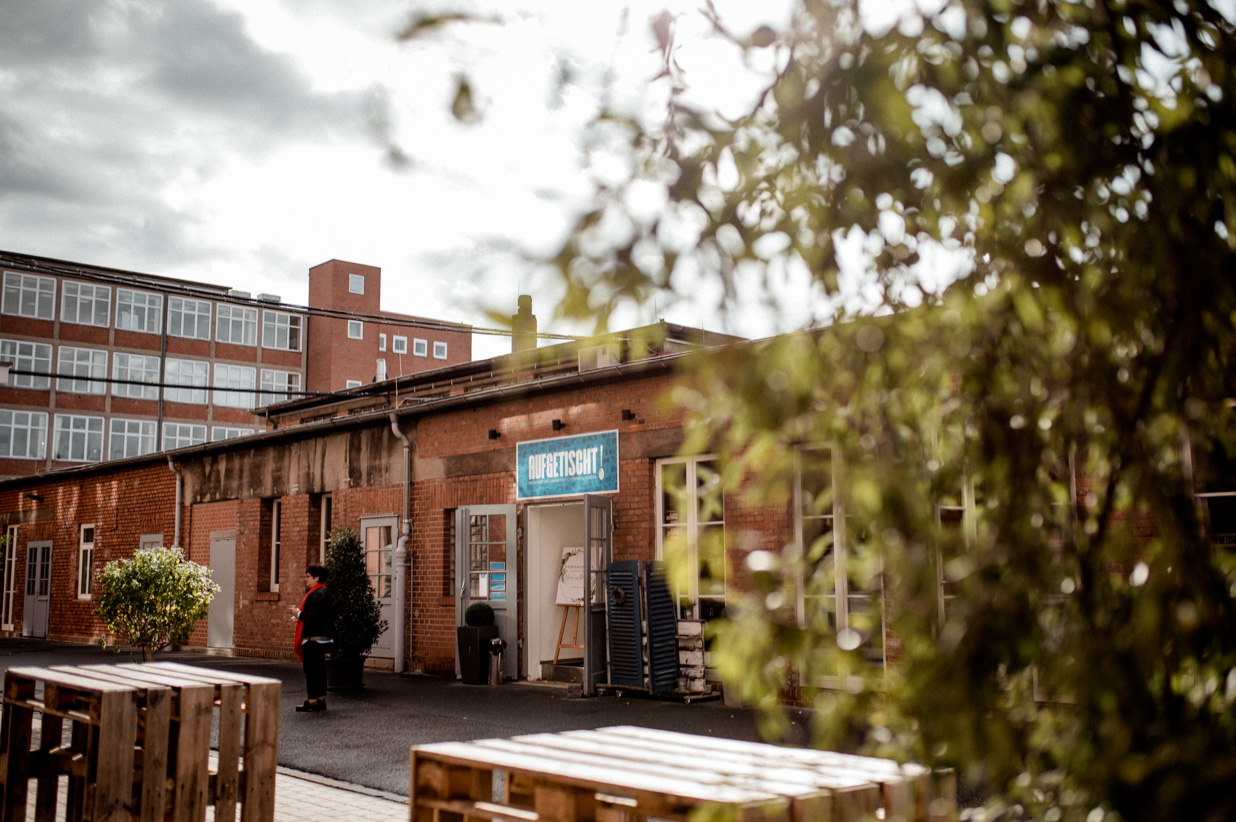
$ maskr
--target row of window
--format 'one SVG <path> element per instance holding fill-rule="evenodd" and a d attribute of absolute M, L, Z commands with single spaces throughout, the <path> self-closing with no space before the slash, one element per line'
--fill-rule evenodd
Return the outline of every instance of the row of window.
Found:
<path fill-rule="evenodd" d="M 259 314 L 258 308 L 224 303 L 216 305 L 209 301 L 172 296 L 167 303 L 167 333 L 171 336 L 205 340 L 211 339 L 211 319 L 214 312 L 214 339 L 218 342 L 257 347 Z M 55 278 L 16 272 L 5 272 L 0 314 L 47 320 L 55 319 Z M 66 281 L 61 285 L 60 322 L 109 328 L 111 321 L 111 286 Z M 115 325 L 116 329 L 155 334 L 162 333 L 164 296 L 160 294 L 124 288 L 116 288 Z M 299 352 L 302 347 L 303 318 L 299 315 L 264 309 L 261 320 L 261 343 L 264 348 Z"/>
<path fill-rule="evenodd" d="M 164 400 L 206 405 L 210 386 L 214 388 L 213 404 L 248 409 L 283 401 L 301 390 L 301 373 L 274 369 L 261 369 L 258 386 L 258 369 L 252 366 L 215 363 L 213 386 L 209 382 L 210 362 L 168 357 L 162 371 Z M 105 350 L 60 345 L 58 349 L 56 391 L 102 395 L 107 393 L 107 354 Z M 160 356 L 117 352 L 112 355 L 112 396 L 154 400 L 159 399 Z M 11 362 L 13 370 L 50 374 L 52 366 L 52 344 L 13 340 L 0 340 L 0 360 Z M 51 386 L 50 376 L 10 373 L 7 386 L 47 391 Z M 262 391 L 254 402 L 254 390 Z"/>
<path fill-rule="evenodd" d="M 53 435 L 53 458 L 60 461 L 97 462 L 104 459 L 104 439 L 105 419 L 99 416 L 56 414 Z M 45 412 L 0 409 L 0 457 L 43 460 L 47 454 L 49 413 Z M 157 421 L 125 418 L 111 418 L 105 459 L 119 459 L 139 456 L 159 451 L 156 441 Z M 198 423 L 164 422 L 162 428 L 162 451 L 203 443 L 207 441 L 207 425 Z M 210 431 L 210 441 L 220 441 L 254 433 L 251 428 L 214 425 Z"/>
<path fill-rule="evenodd" d="M 408 353 L 408 338 L 404 336 L 393 335 L 391 341 L 391 353 L 402 354 Z M 412 355 L 418 357 L 429 357 L 429 340 L 413 338 Z M 448 359 L 448 344 L 443 341 L 433 341 L 433 359 Z M 379 351 L 385 352 L 387 348 L 387 334 L 381 332 L 378 336 L 378 343 Z M 352 336 L 352 324 L 359 321 L 349 321 L 349 336 Z M 361 338 L 360 333 L 354 338 Z M 360 332 L 363 334 L 363 327 Z"/>

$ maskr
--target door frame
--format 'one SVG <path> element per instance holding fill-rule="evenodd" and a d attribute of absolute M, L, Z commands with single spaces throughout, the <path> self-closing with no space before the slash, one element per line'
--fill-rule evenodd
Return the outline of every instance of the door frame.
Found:
<path fill-rule="evenodd" d="M 27 544 L 26 580 L 23 610 L 23 626 L 22 635 L 27 637 L 46 638 L 49 633 L 52 567 L 54 559 L 53 540 L 29 540 Z M 44 552 L 45 562 L 37 556 L 40 551 Z M 42 633 L 35 632 L 41 627 Z M 39 602 L 44 603 L 40 608 Z"/>
<path fill-rule="evenodd" d="M 522 532 L 515 504 L 462 506 L 456 509 L 456 625 L 462 627 L 466 610 L 471 603 L 469 589 L 471 575 L 469 557 L 471 530 L 468 523 L 473 516 L 505 516 L 507 520 L 505 539 L 506 560 L 503 569 L 504 598 L 500 600 L 489 598 L 485 599 L 495 610 L 495 623 L 507 645 L 504 655 L 503 677 L 518 679 L 522 674 L 519 657 L 520 639 L 519 629 L 520 619 L 518 537 Z M 459 655 L 455 650 L 455 669 L 457 677 L 461 673 Z M 493 573 L 492 568 L 484 573 Z"/>
<path fill-rule="evenodd" d="M 585 495 L 584 500 L 584 565 L 589 583 L 585 594 L 584 619 L 584 679 L 582 691 L 587 696 L 595 695 L 598 685 L 608 680 L 608 648 L 606 602 L 606 576 L 608 564 L 613 561 L 613 537 L 614 527 L 611 496 Z"/>

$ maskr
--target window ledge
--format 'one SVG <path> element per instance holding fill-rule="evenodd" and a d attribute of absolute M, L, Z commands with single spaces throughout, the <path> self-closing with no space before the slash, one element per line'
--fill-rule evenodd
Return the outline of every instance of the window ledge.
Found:
<path fill-rule="evenodd" d="M 277 601 L 281 598 L 279 592 L 257 592 L 254 597 L 254 601 Z"/>

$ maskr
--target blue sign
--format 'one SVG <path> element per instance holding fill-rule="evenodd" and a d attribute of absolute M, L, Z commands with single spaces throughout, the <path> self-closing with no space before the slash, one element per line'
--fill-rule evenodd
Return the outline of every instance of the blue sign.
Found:
<path fill-rule="evenodd" d="M 583 435 L 517 443 L 517 496 L 520 500 L 602 493 L 616 493 L 619 489 L 618 466 L 618 431 L 608 431 Z"/>

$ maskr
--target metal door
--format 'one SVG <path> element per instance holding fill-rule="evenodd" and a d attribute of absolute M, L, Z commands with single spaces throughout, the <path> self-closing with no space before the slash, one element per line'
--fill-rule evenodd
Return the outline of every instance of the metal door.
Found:
<path fill-rule="evenodd" d="M 221 588 L 211 600 L 207 618 L 207 643 L 209 648 L 231 649 L 234 644 L 235 562 L 236 533 L 228 531 L 211 534 L 210 543 L 210 567 L 212 580 Z"/>
<path fill-rule="evenodd" d="M 456 566 L 458 570 L 457 625 L 463 626 L 466 609 L 475 602 L 487 602 L 493 609 L 500 636 L 507 644 L 503 662 L 505 679 L 520 677 L 518 653 L 518 565 L 516 549 L 517 519 L 515 505 L 485 505 L 457 509 L 456 533 L 458 550 Z M 460 673 L 458 655 L 456 659 L 456 674 Z"/>
<path fill-rule="evenodd" d="M 585 567 L 589 584 L 584 607 L 584 673 L 583 694 L 594 695 L 598 685 L 606 682 L 608 677 L 607 657 L 606 592 L 605 570 L 612 560 L 612 501 L 610 497 L 586 495 L 584 499 L 585 528 L 584 533 Z"/>
<path fill-rule="evenodd" d="M 365 551 L 366 569 L 377 600 L 380 606 L 382 618 L 386 620 L 388 626 L 371 648 L 369 656 L 379 658 L 394 658 L 394 632 L 390 628 L 394 623 L 394 607 L 392 570 L 398 519 L 393 516 L 376 518 L 361 518 L 362 543 Z"/>
<path fill-rule="evenodd" d="M 52 550 L 52 541 L 29 541 L 27 550 L 26 581 L 23 615 L 23 636 L 42 638 L 47 638 L 49 621 Z"/>

